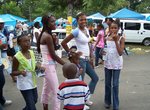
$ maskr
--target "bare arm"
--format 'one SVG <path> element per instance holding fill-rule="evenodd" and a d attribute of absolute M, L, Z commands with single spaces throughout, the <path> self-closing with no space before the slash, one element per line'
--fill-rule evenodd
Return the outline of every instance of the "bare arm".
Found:
<path fill-rule="evenodd" d="M 45 39 L 46 44 L 48 48 L 49 52 L 53 59 L 62 65 L 65 63 L 61 58 L 56 55 L 54 47 L 53 40 L 51 35 L 47 34 L 47 37 Z"/>
<path fill-rule="evenodd" d="M 70 40 L 74 38 L 72 34 L 68 35 L 61 43 L 62 47 L 64 48 L 66 52 L 70 52 L 70 50 L 67 44 L 69 41 L 72 41 Z"/>
<path fill-rule="evenodd" d="M 120 41 L 120 43 L 118 43 L 118 40 L 115 40 L 116 47 L 119 55 L 121 56 L 123 53 L 124 48 L 125 46 L 125 42 L 124 44 L 125 40 L 123 37 L 122 37 Z M 118 37 L 118 39 L 119 39 L 119 38 Z"/>

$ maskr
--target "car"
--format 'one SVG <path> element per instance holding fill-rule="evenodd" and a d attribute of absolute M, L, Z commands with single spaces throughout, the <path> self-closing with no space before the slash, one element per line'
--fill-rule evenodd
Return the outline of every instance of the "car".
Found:
<path fill-rule="evenodd" d="M 141 43 L 146 46 L 149 46 L 150 44 L 150 21 L 142 20 L 120 20 L 122 29 L 123 29 L 123 33 L 125 34 L 125 42 L 140 43 Z"/>

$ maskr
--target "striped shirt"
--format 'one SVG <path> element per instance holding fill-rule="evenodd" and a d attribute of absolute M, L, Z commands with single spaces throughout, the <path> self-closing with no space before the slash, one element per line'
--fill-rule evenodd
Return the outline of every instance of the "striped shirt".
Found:
<path fill-rule="evenodd" d="M 85 103 L 89 98 L 90 96 L 90 92 L 88 87 L 85 82 L 81 81 L 78 79 L 68 79 L 59 86 L 58 97 L 59 100 L 63 100 L 64 104 L 64 109 L 67 110 L 83 110 Z"/>

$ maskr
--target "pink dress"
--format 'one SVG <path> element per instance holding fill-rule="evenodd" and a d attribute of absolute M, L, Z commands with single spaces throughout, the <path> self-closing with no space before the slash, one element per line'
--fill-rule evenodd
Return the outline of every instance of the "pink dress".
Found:
<path fill-rule="evenodd" d="M 48 104 L 49 103 L 49 99 L 50 99 L 52 106 L 50 110 L 60 110 L 60 103 L 58 99 L 57 100 L 57 95 L 59 84 L 57 75 L 56 70 L 56 65 L 55 61 L 54 61 L 49 53 L 47 45 L 40 45 L 41 52 L 42 56 L 42 66 L 46 68 L 45 73 L 44 81 L 43 84 L 43 88 L 41 98 L 41 102 L 45 104 Z"/>

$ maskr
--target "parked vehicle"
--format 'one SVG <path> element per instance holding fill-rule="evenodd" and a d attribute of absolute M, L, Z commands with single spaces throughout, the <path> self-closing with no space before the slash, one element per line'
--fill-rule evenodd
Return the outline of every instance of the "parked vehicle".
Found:
<path fill-rule="evenodd" d="M 59 44 L 61 44 L 61 43 L 66 36 L 66 29 L 55 29 L 57 30 L 53 30 L 52 33 L 56 33 L 59 39 Z M 75 42 L 72 38 L 71 42 L 68 43 L 68 46 L 71 47 L 77 44 Z"/>
<path fill-rule="evenodd" d="M 140 20 L 120 20 L 121 22 L 121 26 L 123 30 L 123 33 L 124 31 L 126 37 L 125 40 L 126 42 L 141 43 L 145 45 L 146 46 L 150 45 L 150 21 Z"/>

